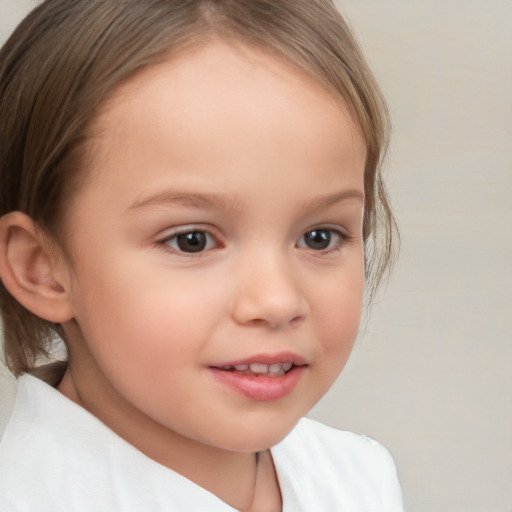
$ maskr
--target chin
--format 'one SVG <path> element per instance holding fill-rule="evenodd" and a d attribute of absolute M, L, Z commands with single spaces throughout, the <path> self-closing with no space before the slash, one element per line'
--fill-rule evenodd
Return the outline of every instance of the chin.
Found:
<path fill-rule="evenodd" d="M 260 421 L 251 422 L 251 425 L 234 426 L 231 431 L 229 436 L 225 441 L 218 444 L 218 447 L 231 451 L 251 453 L 269 449 L 278 444 L 292 431 L 302 416 L 277 425 L 275 420 L 262 422 Z M 224 438 L 226 432 L 224 430 Z"/>

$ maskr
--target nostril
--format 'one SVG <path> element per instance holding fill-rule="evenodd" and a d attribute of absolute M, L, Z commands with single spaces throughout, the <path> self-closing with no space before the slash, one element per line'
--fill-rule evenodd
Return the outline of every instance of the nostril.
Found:
<path fill-rule="evenodd" d="M 297 316 L 291 319 L 290 324 L 291 325 L 297 325 L 303 322 L 305 318 L 304 316 L 300 315 Z"/>

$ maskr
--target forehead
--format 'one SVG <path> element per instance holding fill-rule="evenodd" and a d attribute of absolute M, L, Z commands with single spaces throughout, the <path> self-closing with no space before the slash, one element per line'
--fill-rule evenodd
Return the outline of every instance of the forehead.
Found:
<path fill-rule="evenodd" d="M 136 124 L 148 136 L 154 136 L 163 111 L 172 111 L 176 129 L 169 136 L 179 137 L 179 131 L 192 125 L 207 128 L 207 122 L 213 119 L 219 121 L 229 118 L 232 122 L 237 113 L 244 130 L 253 124 L 256 134 L 270 125 L 274 126 L 283 115 L 304 127 L 303 135 L 306 140 L 312 130 L 304 124 L 308 116 L 321 113 L 322 129 L 326 131 L 336 130 L 340 135 L 340 140 L 360 142 L 361 134 L 342 98 L 333 94 L 304 70 L 284 59 L 268 51 L 232 41 L 215 40 L 204 45 L 189 48 L 171 56 L 160 64 L 149 67 L 121 86 L 106 101 L 94 123 L 92 132 L 100 136 L 94 138 L 99 142 L 106 137 L 126 140 Z M 345 118 L 350 118 L 350 122 L 340 126 L 340 113 Z M 261 106 L 269 107 L 272 119 L 268 115 L 269 109 Z"/>
<path fill-rule="evenodd" d="M 285 60 L 267 52 L 243 45 L 221 41 L 214 41 L 170 57 L 161 63 L 146 69 L 119 88 L 107 101 L 95 122 L 88 172 L 113 186 L 130 172 L 138 172 L 147 164 L 151 166 L 144 175 L 144 186 L 151 187 L 153 176 L 161 187 L 162 176 L 167 175 L 171 186 L 183 179 L 191 187 L 204 185 L 205 176 L 211 182 L 213 175 L 233 185 L 250 175 L 288 182 L 292 180 L 296 169 L 306 166 L 338 167 L 341 171 L 355 166 L 363 170 L 366 151 L 363 139 L 343 102 L 329 92 L 306 72 Z M 361 187 L 362 170 L 353 184 L 347 184 L 354 188 Z M 172 172 L 155 172 L 167 169 Z"/>
<path fill-rule="evenodd" d="M 345 110 L 344 100 L 322 84 L 322 80 L 316 78 L 296 64 L 269 49 L 249 44 L 237 39 L 227 39 L 213 38 L 206 42 L 186 45 L 180 50 L 172 52 L 159 63 L 147 67 L 116 89 L 108 102 L 110 106 L 123 100 L 143 96 L 148 87 L 159 88 L 158 82 L 163 81 L 168 85 L 193 87 L 188 91 L 192 94 L 199 91 L 204 94 L 206 88 L 215 92 L 215 86 L 220 85 L 224 88 L 230 84 L 234 87 L 242 85 L 246 86 L 256 78 L 260 84 L 264 83 L 278 87 L 277 94 L 287 86 L 297 94 L 304 94 L 308 89 L 311 96 L 320 96 Z M 260 95 L 271 91 L 259 90 Z"/>

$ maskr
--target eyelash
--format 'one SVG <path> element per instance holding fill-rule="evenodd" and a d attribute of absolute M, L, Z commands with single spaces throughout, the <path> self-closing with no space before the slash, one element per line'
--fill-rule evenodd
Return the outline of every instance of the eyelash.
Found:
<path fill-rule="evenodd" d="M 336 251 L 342 248 L 346 243 L 350 241 L 352 237 L 338 229 L 327 227 L 320 226 L 308 230 L 302 235 L 297 243 L 297 247 L 306 249 L 310 249 L 319 254 L 327 254 L 333 251 Z M 315 249 L 311 247 L 301 247 L 299 244 L 301 240 L 309 234 L 312 235 L 316 232 L 317 233 L 329 233 L 329 246 L 325 248 L 319 249 Z"/>
<path fill-rule="evenodd" d="M 156 245 L 166 251 L 170 251 L 186 257 L 200 257 L 210 250 L 216 248 L 222 248 L 223 244 L 213 235 L 208 230 L 201 227 L 190 226 L 186 226 L 175 231 L 161 239 L 156 241 Z M 352 239 L 352 237 L 338 229 L 320 226 L 308 230 L 300 237 L 295 246 L 300 249 L 309 249 L 318 254 L 327 254 L 340 249 L 348 242 Z M 197 251 L 185 251 L 177 247 L 172 247 L 171 242 L 177 242 L 180 236 L 195 235 L 206 235 L 207 239 L 204 246 Z M 313 235 L 316 231 L 317 234 L 322 233 L 329 233 L 329 242 L 328 247 L 316 249 L 306 245 L 300 245 L 303 238 L 309 234 Z"/>
<path fill-rule="evenodd" d="M 157 246 L 164 250 L 179 254 L 186 257 L 199 257 L 213 248 L 221 248 L 222 244 L 216 237 L 209 232 L 209 230 L 199 226 L 185 226 L 174 231 L 156 242 Z M 193 235 L 195 234 L 206 235 L 207 239 L 206 244 L 206 248 L 202 248 L 196 252 L 192 251 L 188 252 L 182 250 L 178 247 L 172 247 L 171 243 L 178 240 L 180 236 Z M 213 243 L 215 247 L 207 247 Z"/>

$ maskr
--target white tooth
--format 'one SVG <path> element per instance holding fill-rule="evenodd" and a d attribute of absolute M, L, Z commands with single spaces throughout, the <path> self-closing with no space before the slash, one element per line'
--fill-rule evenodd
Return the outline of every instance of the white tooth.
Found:
<path fill-rule="evenodd" d="M 271 373 L 275 373 L 279 372 L 282 368 L 282 364 L 280 363 L 277 363 L 273 364 L 268 367 L 268 371 Z"/>
<path fill-rule="evenodd" d="M 250 366 L 250 370 L 254 373 L 261 373 L 259 374 L 267 373 L 268 371 L 269 366 L 266 364 L 256 363 L 252 363 Z"/>
<path fill-rule="evenodd" d="M 294 363 L 283 363 L 282 367 L 285 372 L 289 371 L 292 368 L 293 364 Z"/>
<path fill-rule="evenodd" d="M 269 372 L 268 375 L 270 377 L 279 377 L 285 375 L 285 371 L 282 369 L 278 370 L 280 371 L 274 372 Z"/>
<path fill-rule="evenodd" d="M 222 369 L 228 371 L 228 370 L 232 370 L 234 368 L 231 366 L 227 366 L 229 365 L 222 367 Z"/>
<path fill-rule="evenodd" d="M 245 371 L 249 369 L 249 365 L 243 364 L 241 365 L 235 365 L 235 369 L 238 371 Z"/>

